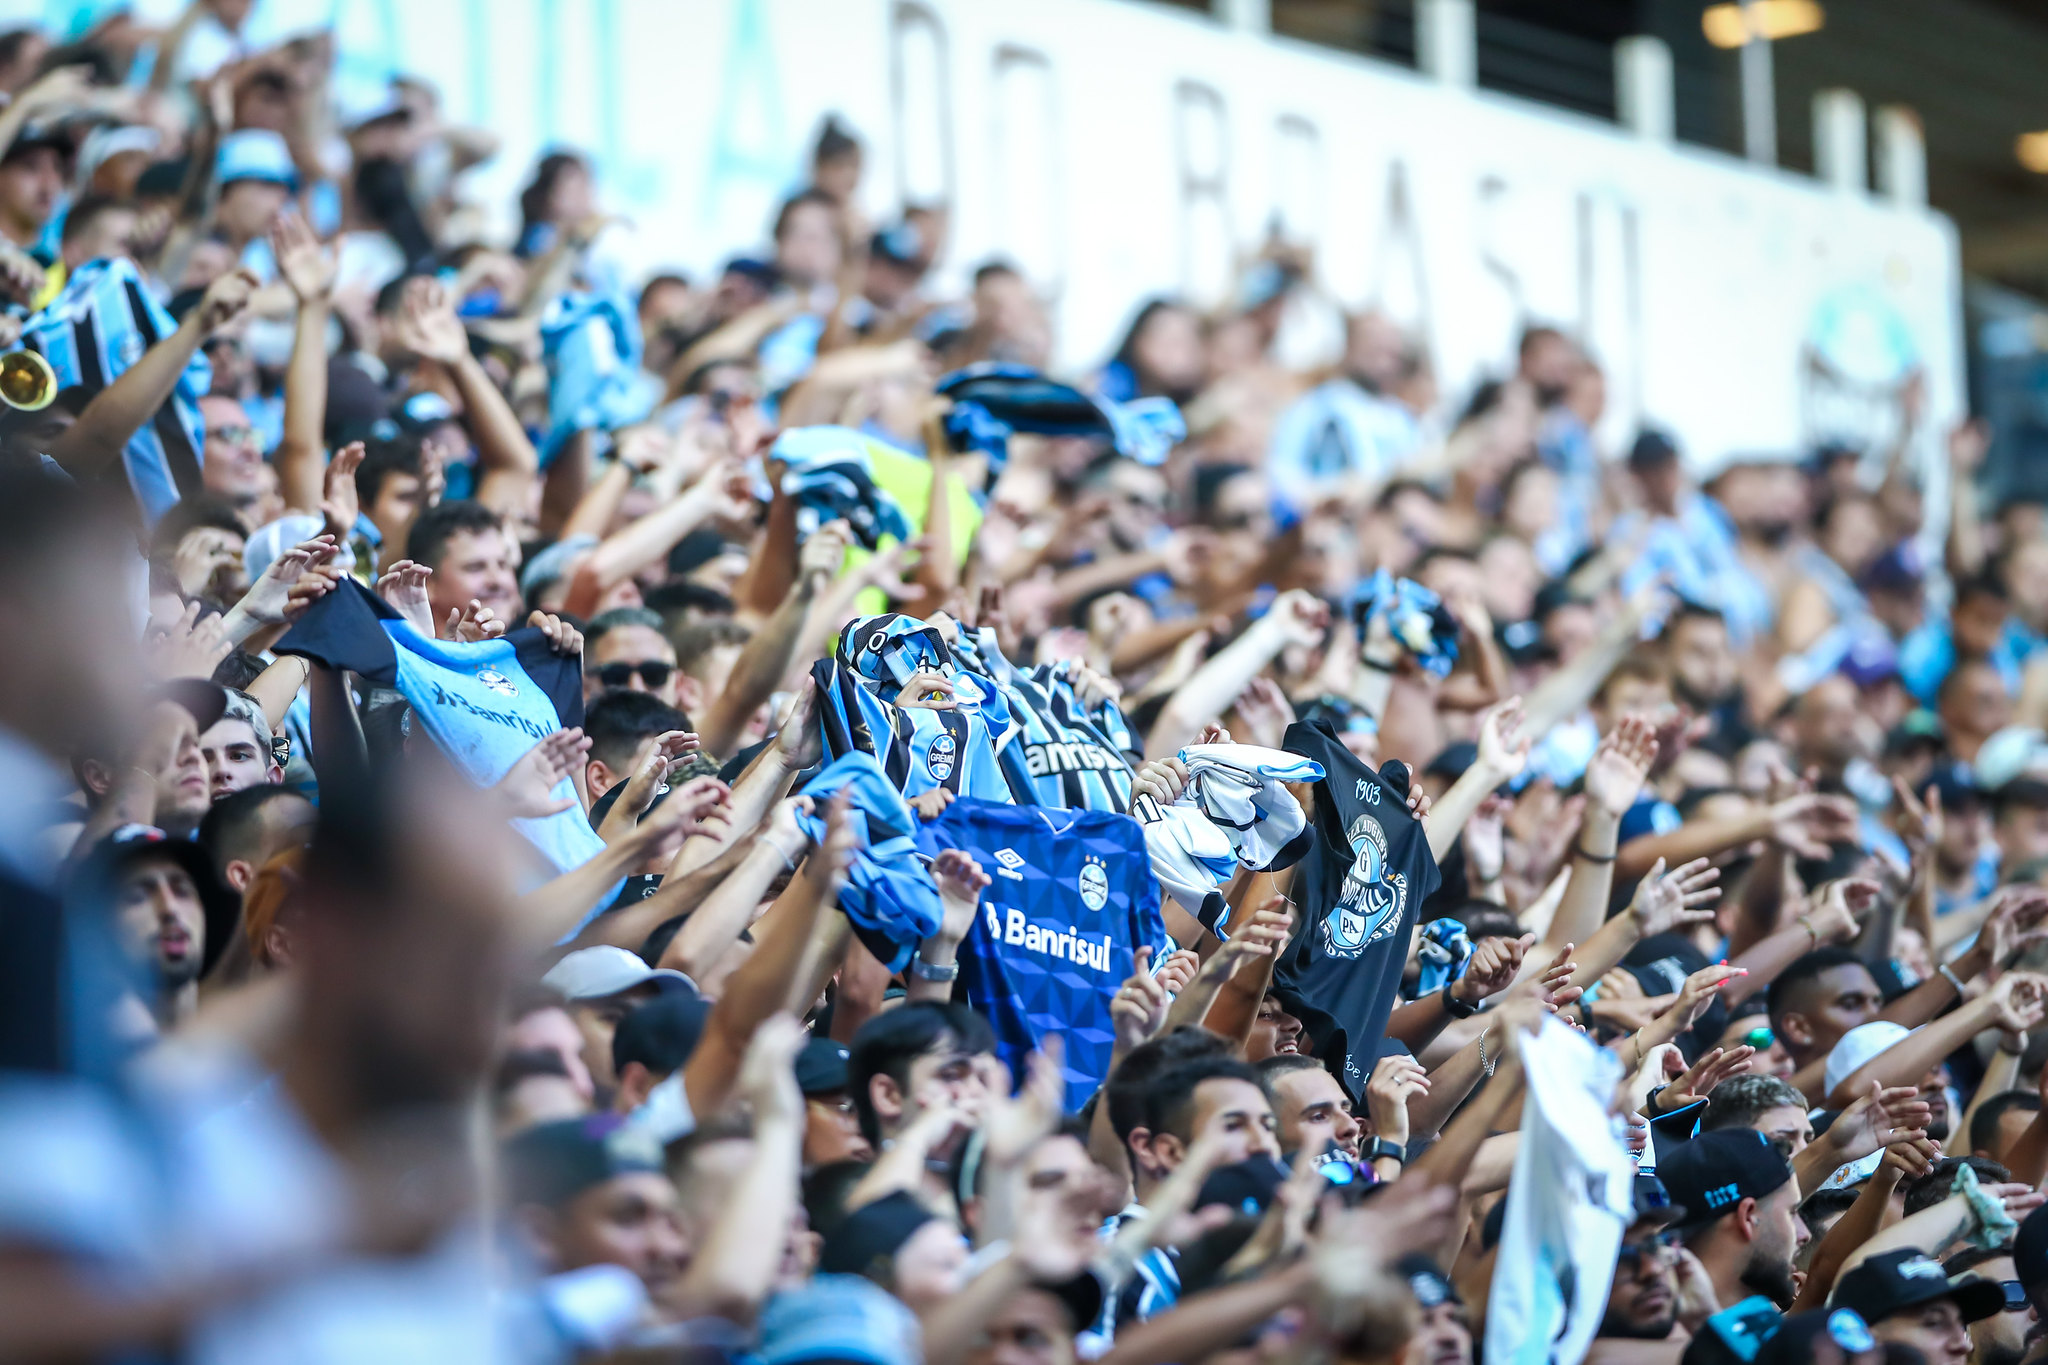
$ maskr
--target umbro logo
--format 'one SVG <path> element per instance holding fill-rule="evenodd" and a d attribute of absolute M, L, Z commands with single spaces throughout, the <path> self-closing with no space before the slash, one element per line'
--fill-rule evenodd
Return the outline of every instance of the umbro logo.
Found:
<path fill-rule="evenodd" d="M 1025 880 L 1021 873 L 1016 870 L 1025 864 L 1026 859 L 1011 848 L 1002 848 L 992 856 L 999 865 L 995 875 L 1012 880 Z"/>

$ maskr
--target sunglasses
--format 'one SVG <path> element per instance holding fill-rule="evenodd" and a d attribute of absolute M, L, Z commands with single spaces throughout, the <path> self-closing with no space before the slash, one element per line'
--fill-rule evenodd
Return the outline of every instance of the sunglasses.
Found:
<path fill-rule="evenodd" d="M 2004 1295 L 2004 1311 L 2011 1312 L 2025 1311 L 2029 1305 L 2029 1300 L 2022 1282 L 2014 1279 L 1997 1282 Z"/>
<path fill-rule="evenodd" d="M 209 439 L 216 439 L 224 443 L 234 445 L 255 445 L 259 437 L 253 427 L 246 425 L 225 425 L 209 429 L 206 434 Z"/>
<path fill-rule="evenodd" d="M 658 688 L 665 684 L 676 669 L 676 665 L 656 660 L 609 663 L 598 667 L 593 672 L 606 688 L 629 687 L 636 673 L 649 688 Z"/>
<path fill-rule="evenodd" d="M 1618 1263 L 1635 1264 L 1646 1256 L 1655 1256 L 1661 1259 L 1665 1252 L 1679 1243 L 1679 1237 L 1675 1231 L 1667 1229 L 1626 1242 L 1620 1246 L 1617 1253 Z"/>

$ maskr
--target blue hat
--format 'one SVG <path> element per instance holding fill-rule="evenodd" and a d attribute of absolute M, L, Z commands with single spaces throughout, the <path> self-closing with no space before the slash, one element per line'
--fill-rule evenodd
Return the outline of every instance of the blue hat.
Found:
<path fill-rule="evenodd" d="M 215 178 L 221 187 L 243 180 L 259 180 L 280 185 L 295 192 L 299 183 L 296 167 L 284 138 L 276 132 L 263 129 L 245 129 L 230 133 L 221 140 L 216 159 Z"/>
<path fill-rule="evenodd" d="M 858 1276 L 825 1274 L 815 1277 L 807 1286 L 774 1296 L 765 1306 L 759 1318 L 760 1347 L 757 1353 L 762 1365 L 796 1365 L 827 1360 L 853 1362 L 857 1365 L 917 1365 L 923 1357 L 919 1322 L 898 1299 L 871 1282 Z"/>

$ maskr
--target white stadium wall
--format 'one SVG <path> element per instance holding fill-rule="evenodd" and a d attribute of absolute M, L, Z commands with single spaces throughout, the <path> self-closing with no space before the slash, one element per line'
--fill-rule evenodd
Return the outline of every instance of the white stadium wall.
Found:
<path fill-rule="evenodd" d="M 452 116 L 499 132 L 505 152 L 476 178 L 479 193 L 502 214 L 538 153 L 558 143 L 588 150 L 600 166 L 605 204 L 635 221 L 605 245 L 631 266 L 711 270 L 724 255 L 763 238 L 776 201 L 799 183 L 809 144 L 826 112 L 839 112 L 868 145 L 865 208 L 879 221 L 905 201 L 950 204 L 955 232 L 941 275 L 952 285 L 993 255 L 1016 260 L 1054 301 L 1061 364 L 1078 371 L 1106 357 L 1140 299 L 1159 292 L 1218 299 L 1273 223 L 1314 249 L 1320 280 L 1346 306 L 1379 305 L 1422 331 L 1448 396 L 1503 365 L 1525 320 L 1555 322 L 1583 336 L 1609 372 L 1611 440 L 1647 417 L 1676 430 L 1694 463 L 1710 467 L 1731 454 L 1786 454 L 1824 434 L 1884 440 L 1896 387 L 1912 368 L 1925 370 L 1929 414 L 1940 424 L 1961 406 L 1960 278 L 1956 235 L 1946 218 L 1707 151 L 1639 140 L 1622 128 L 1503 96 L 1442 87 L 1408 69 L 1224 28 L 1196 14 L 1124 0 L 259 0 L 260 38 L 332 22 L 352 81 L 403 69 L 437 82 Z M 48 15 L 63 0 L 0 0 L 0 14 Z"/>

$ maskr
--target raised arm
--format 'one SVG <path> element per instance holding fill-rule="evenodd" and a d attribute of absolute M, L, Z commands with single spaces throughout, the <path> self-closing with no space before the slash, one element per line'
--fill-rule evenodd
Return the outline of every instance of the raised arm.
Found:
<path fill-rule="evenodd" d="M 298 301 L 293 344 L 284 379 L 283 431 L 273 458 L 284 503 L 289 511 L 316 512 L 321 509 L 325 463 L 324 420 L 328 381 L 327 335 L 336 265 L 302 215 L 286 212 L 273 227 L 270 240 L 278 271 Z M 352 532 L 352 527 L 340 530 L 344 538 Z"/>
<path fill-rule="evenodd" d="M 697 725 L 705 750 L 717 758 L 728 758 L 739 748 L 748 720 L 767 703 L 791 669 L 804 636 L 804 627 L 812 608 L 842 566 L 850 533 L 844 522 L 834 522 L 822 527 L 799 548 L 798 574 L 780 607 L 753 632 L 742 650 L 724 688 Z"/>
<path fill-rule="evenodd" d="M 51 443 L 46 453 L 75 478 L 93 479 L 117 461 L 124 446 L 156 413 L 171 396 L 190 359 L 212 333 L 244 310 L 259 282 L 248 269 L 238 269 L 218 277 L 176 330 L 150 348 L 113 382 L 94 396 L 71 426 Z"/>
<path fill-rule="evenodd" d="M 420 276 L 406 283 L 396 328 L 401 345 L 443 368 L 462 399 L 479 461 L 475 501 L 503 514 L 522 514 L 539 471 L 539 457 L 511 406 L 470 350 L 468 335 L 445 288 L 436 281 Z"/>
<path fill-rule="evenodd" d="M 1145 751 L 1153 757 L 1169 755 L 1194 739 L 1204 726 L 1220 718 L 1252 680 L 1291 643 L 1314 647 L 1322 642 L 1329 618 L 1328 607 L 1309 592 L 1294 589 L 1277 597 L 1268 613 L 1250 626 L 1237 639 L 1199 667 L 1166 704 L 1148 736 Z"/>

